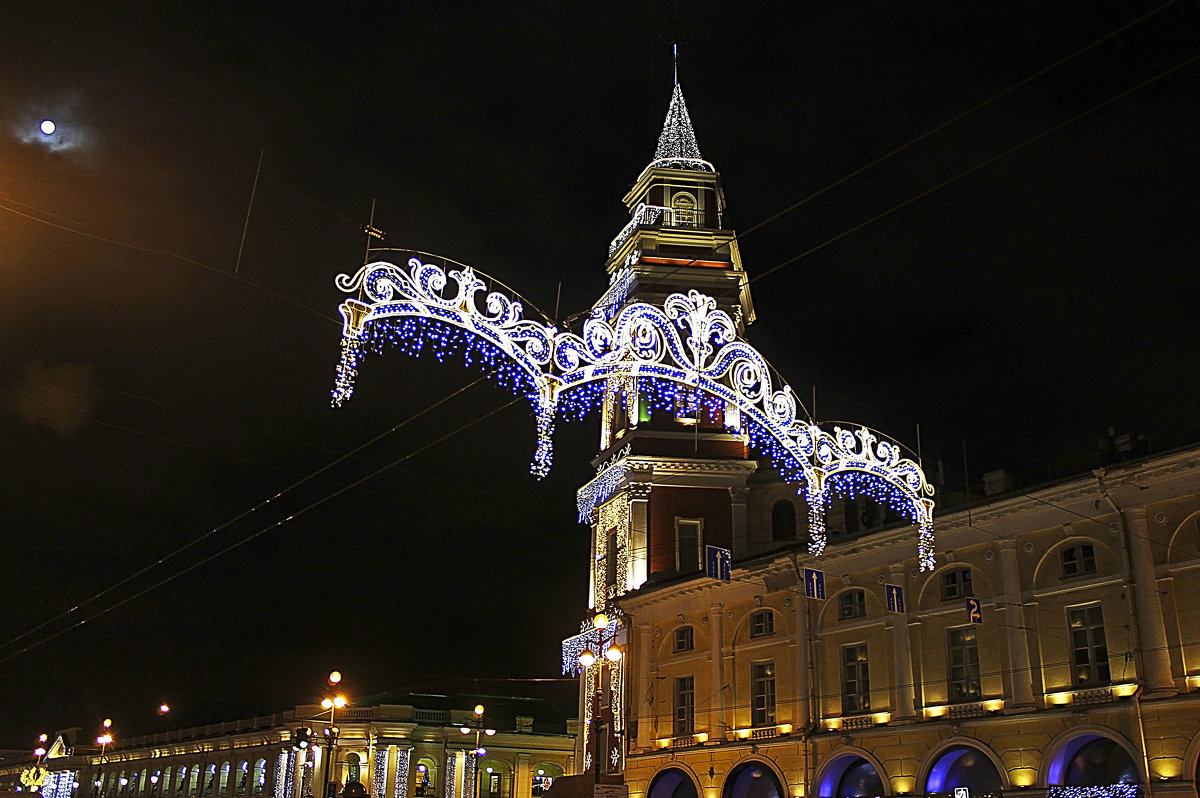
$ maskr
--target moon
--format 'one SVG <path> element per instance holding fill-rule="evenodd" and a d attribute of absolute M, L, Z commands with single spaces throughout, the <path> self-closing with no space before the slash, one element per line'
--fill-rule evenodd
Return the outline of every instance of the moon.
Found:
<path fill-rule="evenodd" d="M 48 136 L 53 134 L 57 128 L 55 124 L 51 119 L 46 119 L 41 122 L 39 127 L 42 133 Z"/>

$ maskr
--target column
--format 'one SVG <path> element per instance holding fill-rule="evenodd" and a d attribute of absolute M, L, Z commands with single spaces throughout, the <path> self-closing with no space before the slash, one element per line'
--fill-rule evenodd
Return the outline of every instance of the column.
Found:
<path fill-rule="evenodd" d="M 514 781 L 510 795 L 514 798 L 531 798 L 532 779 L 530 765 L 530 753 L 518 753 L 516 757 L 516 765 L 514 773 Z"/>
<path fill-rule="evenodd" d="M 814 720 L 810 699 L 809 683 L 811 664 L 810 629 L 810 606 L 802 588 L 801 589 L 796 591 L 794 613 L 796 621 L 797 637 L 796 643 L 798 647 L 796 661 L 797 670 L 794 685 L 796 700 L 798 725 L 806 725 Z"/>
<path fill-rule="evenodd" d="M 732 547 L 732 558 L 744 556 L 749 552 L 747 509 L 746 503 L 749 492 L 745 486 L 729 488 L 731 499 Z"/>
<path fill-rule="evenodd" d="M 1158 591 L 1154 560 L 1150 543 L 1146 509 L 1142 506 L 1124 511 L 1128 534 L 1129 552 L 1136 608 L 1138 644 L 1142 652 L 1144 699 L 1164 698 L 1178 693 L 1172 677 L 1164 617 Z"/>
<path fill-rule="evenodd" d="M 915 722 L 914 683 L 906 605 L 904 614 L 894 615 L 893 626 L 894 661 L 892 722 Z M 904 572 L 904 564 L 892 564 L 890 571 L 892 584 L 901 585 L 907 598 L 910 594 Z"/>
<path fill-rule="evenodd" d="M 653 703 L 657 697 L 654 692 L 657 686 L 650 675 L 650 662 L 657 659 L 653 654 L 652 626 L 648 623 L 638 623 L 637 628 L 637 649 L 632 653 L 636 656 L 638 664 L 636 682 L 630 686 L 629 699 L 634 709 L 631 715 L 636 718 L 649 720 L 654 717 Z M 650 741 L 655 731 L 651 723 L 639 721 L 637 738 L 633 742 L 638 749 L 650 748 Z"/>
<path fill-rule="evenodd" d="M 1036 710 L 1036 705 L 1033 693 L 1033 678 L 1026 626 L 1026 618 L 1022 595 L 1016 544 L 1014 540 L 1005 539 L 998 542 L 1001 565 L 1004 602 L 1004 612 L 1011 681 L 1011 704 L 1004 709 L 1009 713 L 1021 713 Z"/>
<path fill-rule="evenodd" d="M 651 491 L 651 483 L 630 483 L 626 489 L 630 502 L 630 528 L 629 532 L 630 558 L 629 589 L 635 589 L 646 582 L 648 575 L 648 501 Z"/>
<path fill-rule="evenodd" d="M 709 692 L 716 695 L 715 706 L 710 706 L 708 730 L 711 735 L 710 739 L 723 742 L 726 738 L 726 732 L 730 728 L 727 712 L 727 696 L 724 687 L 726 683 L 724 653 L 724 604 L 718 603 L 709 608 L 708 615 L 712 638 L 711 651 L 712 669 L 711 676 L 713 680 Z M 695 692 L 699 696 L 700 690 Z"/>

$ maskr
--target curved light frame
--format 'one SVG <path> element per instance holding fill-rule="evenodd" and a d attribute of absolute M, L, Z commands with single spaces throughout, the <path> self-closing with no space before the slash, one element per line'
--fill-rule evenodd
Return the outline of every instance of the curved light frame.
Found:
<path fill-rule="evenodd" d="M 695 290 L 668 296 L 661 307 L 641 302 L 629 303 L 613 315 L 597 308 L 578 334 L 522 317 L 523 305 L 497 290 L 485 293 L 485 284 L 471 267 L 447 271 L 412 257 L 405 268 L 383 261 L 366 264 L 353 275 L 339 275 L 335 284 L 346 293 L 359 291 L 370 303 L 348 298 L 339 308 L 344 322 L 341 360 L 332 397 L 335 407 L 351 397 L 357 368 L 372 343 L 380 346 L 388 320 L 413 319 L 432 326 L 421 326 L 419 335 L 432 338 L 432 329 L 457 328 L 482 343 L 490 357 L 504 359 L 509 387 L 526 393 L 537 413 L 538 440 L 531 471 L 540 479 L 551 467 L 553 422 L 561 404 L 587 386 L 631 385 L 633 380 L 675 384 L 710 396 L 738 408 L 750 445 L 771 459 L 786 480 L 801 483 L 810 511 L 810 552 L 820 554 L 825 547 L 824 512 L 832 495 L 864 493 L 889 502 L 919 528 L 918 558 L 921 570 L 933 570 L 932 489 L 918 463 L 902 457 L 900 445 L 882 438 L 865 427 L 828 431 L 798 415 L 799 404 L 789 385 L 773 386 L 771 369 L 758 351 L 739 336 L 733 318 L 717 308 L 715 300 Z"/>

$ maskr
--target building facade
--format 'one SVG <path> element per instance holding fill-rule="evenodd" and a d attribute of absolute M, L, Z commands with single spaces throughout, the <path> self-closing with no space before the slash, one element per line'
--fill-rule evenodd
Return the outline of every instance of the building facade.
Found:
<path fill-rule="evenodd" d="M 923 529 L 900 521 L 890 496 L 849 479 L 813 513 L 801 479 L 782 479 L 751 454 L 762 449 L 722 401 L 638 382 L 607 386 L 594 479 L 578 491 L 580 518 L 591 534 L 589 609 L 578 634 L 563 642 L 563 668 L 581 679 L 579 759 L 594 783 L 624 784 L 631 798 L 863 798 L 919 794 L 962 798 L 1024 792 L 1034 798 L 1127 798 L 1138 793 L 1196 795 L 1200 731 L 1200 590 L 1194 578 L 1200 568 L 1200 449 L 1163 455 L 938 517 L 937 559 L 930 558 Z M 610 290 L 594 308 L 599 315 L 697 288 L 733 319 L 738 337 L 755 316 L 735 235 L 723 225 L 725 203 L 719 175 L 701 156 L 677 85 L 655 157 L 624 199 L 632 218 L 609 248 Z"/>
<path fill-rule="evenodd" d="M 411 702 L 347 707 L 331 718 L 338 733 L 331 745 L 325 730 L 330 728 L 331 712 L 317 705 L 297 707 L 291 712 L 128 739 L 119 736 L 102 748 L 76 728 L 59 734 L 42 761 L 46 775 L 39 790 L 43 798 L 203 798 L 360 796 L 374 798 L 538 798 L 556 778 L 574 772 L 574 721 L 565 721 L 543 701 L 498 697 L 413 696 Z M 21 774 L 35 764 L 32 757 L 0 767 L 0 794 L 30 793 L 30 786 L 21 784 Z M 481 718 L 473 714 L 476 700 L 488 710 Z"/>

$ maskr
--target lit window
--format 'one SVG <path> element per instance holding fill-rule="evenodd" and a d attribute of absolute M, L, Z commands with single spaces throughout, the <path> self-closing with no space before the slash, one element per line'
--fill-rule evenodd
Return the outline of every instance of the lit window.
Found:
<path fill-rule="evenodd" d="M 948 630 L 949 686 L 949 701 L 954 702 L 978 701 L 981 697 L 979 658 L 976 637 L 976 626 L 972 625 Z"/>
<path fill-rule="evenodd" d="M 673 224 L 677 226 L 684 226 L 693 227 L 698 226 L 698 216 L 696 210 L 697 202 L 695 197 L 685 192 L 679 192 L 674 195 L 671 202 L 672 208 Z"/>
<path fill-rule="evenodd" d="M 761 637 L 773 635 L 775 633 L 774 614 L 772 610 L 767 609 L 758 611 L 752 614 L 750 620 L 750 637 Z"/>
<path fill-rule="evenodd" d="M 674 680 L 673 705 L 673 735 L 691 735 L 694 730 L 694 676 L 679 677 Z"/>
<path fill-rule="evenodd" d="M 842 647 L 842 680 L 843 684 L 842 703 L 842 711 L 844 715 L 870 712 L 870 693 L 867 648 L 865 644 Z"/>
<path fill-rule="evenodd" d="M 852 590 L 842 593 L 839 597 L 839 619 L 845 620 L 855 618 L 865 617 L 866 613 L 866 605 L 865 592 L 862 590 Z"/>
<path fill-rule="evenodd" d="M 752 663 L 751 683 L 752 705 L 752 725 L 757 726 L 775 724 L 775 706 L 776 700 L 774 663 L 770 662 Z"/>
<path fill-rule="evenodd" d="M 1072 653 L 1073 682 L 1078 686 L 1106 685 L 1111 682 L 1105 631 L 1102 610 L 1099 604 L 1084 607 L 1070 608 L 1068 612 L 1068 619 Z"/>
<path fill-rule="evenodd" d="M 970 568 L 960 568 L 946 571 L 941 575 L 941 594 L 942 600 L 950 600 L 966 598 L 973 596 L 972 579 Z"/>
<path fill-rule="evenodd" d="M 1085 543 L 1070 546 L 1063 549 L 1061 553 L 1062 574 L 1064 578 L 1096 573 L 1096 565 L 1094 547 L 1091 543 Z"/>
<path fill-rule="evenodd" d="M 694 650 L 694 628 L 691 626 L 684 626 L 675 630 L 674 639 L 673 652 L 677 653 Z"/>

